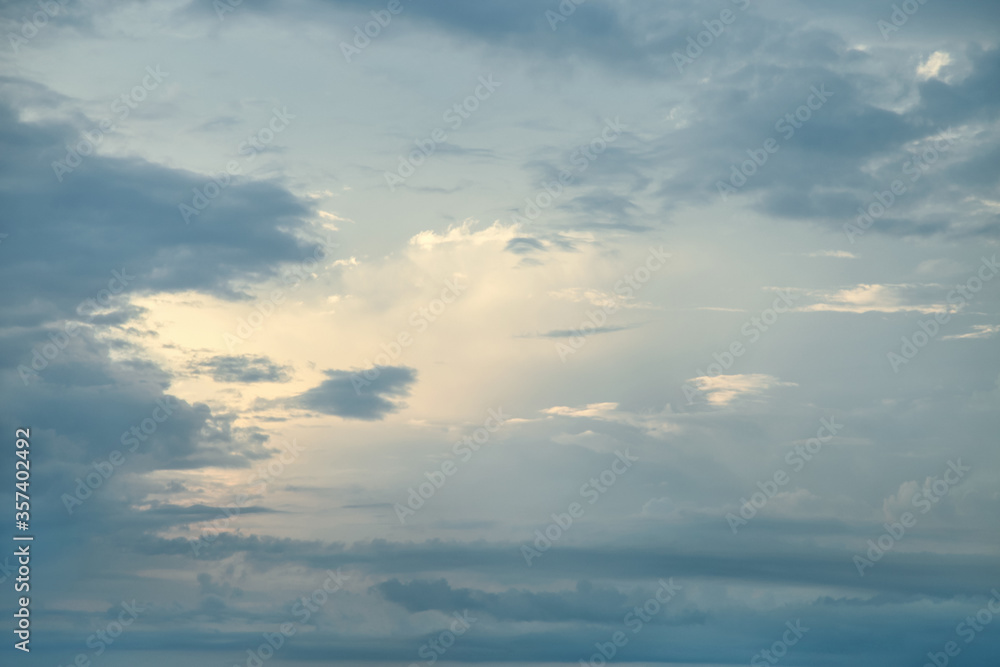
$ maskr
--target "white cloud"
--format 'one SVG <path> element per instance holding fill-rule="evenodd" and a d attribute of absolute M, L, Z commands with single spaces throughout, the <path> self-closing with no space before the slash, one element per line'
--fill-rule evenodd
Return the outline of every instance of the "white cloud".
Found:
<path fill-rule="evenodd" d="M 974 325 L 971 331 L 963 334 L 957 334 L 945 336 L 941 340 L 975 339 L 982 339 L 991 338 L 1000 333 L 1000 325 Z"/>
<path fill-rule="evenodd" d="M 848 251 L 838 250 L 824 250 L 808 253 L 805 255 L 808 257 L 824 257 L 846 259 L 856 259 L 857 255 Z"/>
<path fill-rule="evenodd" d="M 541 410 L 544 415 L 575 418 L 587 418 L 627 425 L 640 430 L 654 437 L 662 437 L 669 433 L 679 430 L 678 426 L 667 419 L 668 410 L 653 414 L 640 414 L 619 410 L 619 403 L 601 403 L 589 404 L 581 408 L 577 408 L 565 406 L 557 406 Z"/>
<path fill-rule="evenodd" d="M 925 293 L 926 286 L 883 284 L 860 284 L 853 287 L 836 290 L 793 290 L 813 299 L 815 303 L 797 308 L 802 312 L 821 312 L 825 311 L 857 313 L 880 312 L 886 313 L 909 312 L 932 313 L 948 310 L 947 304 L 929 302 Z"/>
<path fill-rule="evenodd" d="M 709 403 L 716 406 L 727 406 L 740 399 L 759 397 L 772 388 L 798 386 L 792 382 L 784 382 L 773 376 L 765 374 L 751 374 L 741 375 L 730 375 L 704 376 L 690 379 L 689 382 L 706 395 Z"/>
<path fill-rule="evenodd" d="M 928 57 L 928 59 L 917 68 L 918 77 L 923 80 L 927 80 L 931 78 L 941 78 L 947 82 L 947 77 L 940 77 L 941 70 L 952 62 L 951 56 L 948 53 L 940 51 L 936 51 Z"/>

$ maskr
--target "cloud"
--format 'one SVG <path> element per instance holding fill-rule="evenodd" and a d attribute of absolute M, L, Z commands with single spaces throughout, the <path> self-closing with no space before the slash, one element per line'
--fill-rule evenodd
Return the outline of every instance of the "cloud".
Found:
<path fill-rule="evenodd" d="M 693 386 L 705 395 L 709 404 L 719 407 L 724 407 L 745 399 L 758 399 L 773 388 L 798 386 L 793 382 L 784 382 L 775 377 L 765 374 L 735 374 L 729 375 L 705 376 L 694 378 L 688 380 Z"/>
<path fill-rule="evenodd" d="M 408 396 L 410 387 L 416 380 L 416 371 L 406 367 L 387 366 L 357 371 L 325 370 L 328 379 L 289 401 L 291 406 L 346 418 L 366 420 L 379 420 L 401 408 L 402 404 L 387 397 L 395 398 Z"/>
<path fill-rule="evenodd" d="M 86 331 L 76 336 L 61 354 L 23 383 L 16 366 L 32 362 L 32 346 L 44 329 L 27 336 L 0 336 L 0 345 L 11 353 L 0 364 L 0 384 L 11 396 L 5 411 L 11 422 L 43 424 L 55 442 L 45 453 L 67 467 L 59 473 L 69 473 L 73 466 L 87 467 L 96 460 L 105 458 L 115 448 L 127 453 L 132 471 L 167 469 L 188 469 L 206 466 L 241 467 L 267 455 L 263 445 L 267 438 L 253 430 L 234 426 L 234 416 L 213 412 L 205 403 L 183 401 L 168 391 L 169 376 L 157 366 L 145 363 L 112 360 L 109 346 Z M 73 488 L 73 478 L 69 475 L 54 488 Z"/>
<path fill-rule="evenodd" d="M 951 57 L 948 53 L 940 51 L 936 51 L 929 56 L 927 60 L 918 67 L 917 71 L 918 77 L 924 80 L 932 78 L 941 78 L 940 75 L 942 69 L 949 65 L 952 61 Z"/>
<path fill-rule="evenodd" d="M 606 418 L 614 414 L 618 408 L 618 404 L 613 402 L 590 404 L 582 408 L 575 408 L 564 406 L 557 406 L 543 410 L 544 414 L 559 416 L 599 418 Z"/>
<path fill-rule="evenodd" d="M 512 0 L 506 3 L 489 2 L 472 5 L 456 0 L 442 0 L 431 5 L 407 4 L 401 18 L 433 32 L 463 40 L 471 39 L 497 47 L 504 47 L 513 53 L 524 52 L 540 54 L 556 59 L 581 58 L 638 75 L 663 76 L 669 62 L 668 43 L 663 37 L 650 41 L 642 22 L 611 4 L 600 2 L 589 2 L 575 6 L 571 18 L 554 30 L 545 12 L 551 8 L 558 16 L 558 3 L 550 8 L 530 0 Z M 330 2 L 313 2 L 291 11 L 258 4 L 243 5 L 240 11 L 254 11 L 272 18 L 315 18 L 317 12 L 333 11 L 336 22 L 363 24 L 371 18 L 368 5 L 360 0 L 334 0 Z M 193 1 L 182 11 L 199 21 L 216 18 L 213 10 Z M 661 9 L 650 6 L 647 18 L 662 29 L 667 18 Z M 694 12 L 689 12 L 691 27 L 695 24 Z"/>
<path fill-rule="evenodd" d="M 645 541 L 640 544 L 585 546 L 561 545 L 518 573 L 524 584 L 549 582 L 553 576 L 626 581 L 654 580 L 667 574 L 680 580 L 709 579 L 791 585 L 826 586 L 839 589 L 906 593 L 945 597 L 982 593 L 996 562 L 988 555 L 947 553 L 893 553 L 894 559 L 879 563 L 880 576 L 859 578 L 852 564 L 853 549 L 828 546 L 815 549 L 801 542 L 802 536 L 823 537 L 850 535 L 861 546 L 873 529 L 883 529 L 878 521 L 850 526 L 834 521 L 779 520 L 763 523 L 756 537 L 740 535 L 744 547 L 738 552 L 732 551 L 732 535 L 721 515 L 708 524 L 699 523 L 676 528 L 676 535 L 690 539 L 689 543 Z M 520 543 L 478 541 L 469 543 L 436 539 L 409 543 L 380 540 L 347 544 L 222 533 L 201 551 L 200 560 L 218 561 L 239 554 L 265 571 L 298 563 L 319 570 L 340 567 L 361 569 L 370 573 L 390 573 L 397 577 L 439 572 L 443 563 L 448 563 L 455 573 L 503 576 L 513 553 L 516 561 Z M 189 540 L 149 537 L 136 546 L 138 554 L 192 556 Z M 425 604 L 396 585 L 392 591 L 415 607 L 453 604 L 465 594 L 460 592 L 454 597 L 449 585 L 431 585 L 439 597 Z M 949 581 L 928 575 L 943 569 L 956 573 Z M 799 539 L 788 538 L 791 529 Z"/>
<path fill-rule="evenodd" d="M 517 254 L 525 254 L 537 251 L 545 251 L 545 246 L 539 240 L 528 237 L 517 237 L 509 240 L 504 250 L 510 252 Z"/>
<path fill-rule="evenodd" d="M 613 333 L 632 329 L 640 325 L 633 325 L 629 326 L 606 326 L 577 330 L 553 330 L 537 334 L 537 337 L 548 338 L 568 338 L 582 336 L 588 336 L 607 333 Z"/>
<path fill-rule="evenodd" d="M 659 306 L 646 302 L 636 301 L 631 297 L 626 297 L 622 295 L 604 290 L 592 288 L 571 287 L 548 291 L 548 296 L 556 300 L 590 304 L 594 306 L 606 308 L 610 310 L 621 308 L 626 309 L 655 309 Z"/>
<path fill-rule="evenodd" d="M 235 383 L 286 382 L 291 379 L 291 366 L 283 366 L 275 363 L 265 356 L 239 355 L 219 355 L 203 361 L 193 362 L 189 367 L 195 372 L 207 372 L 216 382 Z"/>
<path fill-rule="evenodd" d="M 845 259 L 856 259 L 857 255 L 848 251 L 838 250 L 826 250 L 822 251 L 817 251 L 806 254 L 807 257 L 825 257 Z"/>
<path fill-rule="evenodd" d="M 551 417 L 594 420 L 628 427 L 633 433 L 637 432 L 654 437 L 661 438 L 679 429 L 669 418 L 669 411 L 665 410 L 658 413 L 650 412 L 639 414 L 620 409 L 619 404 L 614 402 L 592 403 L 580 408 L 565 406 L 556 406 L 544 409 L 540 412 Z M 596 451 L 613 450 L 614 446 L 609 443 L 599 446 L 595 443 L 578 438 L 571 439 L 563 435 L 553 439 L 568 444 L 576 444 Z"/>
<path fill-rule="evenodd" d="M 996 1 L 928 2 L 887 40 L 877 30 L 892 8 L 863 2 L 718 3 L 407 0 L 361 55 L 331 73 L 329 57 L 388 5 L 359 0 L 243 1 L 220 21 L 215 3 L 43 3 L 15 0 L 0 8 L 13 35 L 47 7 L 61 6 L 33 40 L 0 58 L 47 85 L 0 76 L 0 241 L 0 386 L 2 431 L 30 425 L 34 434 L 32 511 L 45 542 L 33 613 L 47 634 L 35 657 L 59 665 L 117 613 L 109 599 L 152 601 L 141 621 L 116 640 L 107 664 L 210 664 L 246 658 L 336 566 L 353 577 L 274 657 L 274 664 L 411 663 L 465 610 L 483 619 L 440 659 L 460 663 L 578 664 L 620 630 L 631 640 L 615 658 L 645 663 L 738 664 L 779 638 L 787 619 L 800 619 L 814 629 L 784 660 L 802 664 L 883 667 L 906 658 L 895 647 L 928 645 L 980 607 L 997 580 L 995 433 L 997 429 L 996 292 L 988 288 L 895 377 L 884 355 L 946 301 L 944 294 L 997 235 L 1000 143 Z M 176 208 L 237 153 L 248 118 L 284 102 L 301 116 L 289 133 L 186 225 Z M 339 271 L 314 271 L 233 355 L 222 339 L 286 269 L 312 255 L 319 233 L 340 227 L 357 255 Z M 976 465 L 975 473 L 863 578 L 850 562 L 906 507 L 924 480 L 960 454 Z M 388 193 L 382 175 L 489 71 L 505 82 L 503 92 L 428 159 L 411 187 Z M 60 181 L 52 171 L 156 52 L 176 79 Z M 830 413 L 847 427 L 734 537 L 723 517 L 761 487 Z M 529 568 L 518 554 L 626 447 L 641 461 Z M 530 224 L 494 224 L 546 190 L 606 119 L 619 115 L 626 130 Z M 393 508 L 440 476 L 457 443 L 477 438 L 488 407 L 502 405 L 513 418 L 403 526 Z M 613 290 L 651 244 L 670 242 L 676 262 L 630 299 Z M 595 333 L 587 353 L 562 366 L 552 348 L 587 312 L 620 307 Z M 635 636 L 622 620 L 650 597 L 659 577 L 674 577 L 687 591 Z M 696 409 L 681 408 L 690 371 L 738 339 L 744 346 L 725 376 L 693 379 L 706 396 Z M 897 179 L 908 188 L 853 246 L 841 230 Z M 781 145 L 736 194 L 722 202 L 716 185 L 774 135 Z M 737 16 L 682 75 L 672 62 L 725 6 Z M 60 498 L 94 476 L 115 449 L 128 455 L 71 516 Z M 834 95 L 786 140 L 774 126 L 824 84 Z M 770 324 L 768 285 L 793 285 L 797 311 Z M 962 652 L 967 664 L 986 664 L 1000 653 L 1000 637 L 984 632 Z M 928 154 L 940 135 L 952 142 L 912 181 L 903 166 Z M 17 367 L 58 343 L 61 350 L 24 384 Z M 299 440 L 293 460 L 277 453 L 267 428 Z M 407 366 L 375 367 L 370 360 L 399 344 Z M 93 307 L 115 273 L 128 275 L 128 287 Z M 275 52 L 294 57 L 294 69 L 273 68 Z M 331 420 L 343 446 L 329 447 Z M 241 58 L 218 59 L 219 43 Z"/>
<path fill-rule="evenodd" d="M 645 600 L 634 600 L 614 587 L 595 585 L 585 579 L 577 582 L 575 589 L 555 592 L 537 592 L 520 589 L 510 589 L 496 593 L 467 588 L 454 588 L 445 580 L 415 580 L 405 584 L 394 578 L 376 585 L 374 589 L 388 601 L 399 604 L 411 612 L 436 610 L 448 613 L 466 611 L 488 614 L 498 620 L 520 622 L 532 621 L 565 623 L 571 621 L 614 624 L 631 610 L 630 606 Z M 682 616 L 676 612 L 656 617 L 656 624 L 701 623 L 707 615 L 694 613 L 690 609 Z M 683 609 L 683 603 L 679 600 L 671 603 L 673 609 Z"/>
<path fill-rule="evenodd" d="M 51 164 L 66 159 L 67 149 L 83 139 L 76 127 L 54 122 L 23 122 L 11 104 L 0 104 L 0 170 L 19 175 L 0 187 L 0 205 L 20 221 L 5 241 L 6 259 L 0 266 L 0 279 L 9 285 L 31 271 L 40 258 L 49 262 L 31 286 L 32 299 L 6 291 L 0 298 L 0 322 L 30 325 L 77 317 L 77 306 L 106 292 L 117 274 L 125 277 L 112 284 L 124 293 L 199 291 L 230 299 L 244 297 L 237 284 L 275 276 L 283 264 L 303 261 L 319 247 L 300 238 L 306 230 L 310 207 L 279 186 L 264 181 L 238 182 L 225 189 L 191 224 L 184 224 L 178 205 L 190 202 L 192 189 L 202 187 L 209 177 L 140 160 L 91 155 L 59 182 Z M 21 83 L 7 81 L 2 88 L 20 95 Z"/>
<path fill-rule="evenodd" d="M 848 288 L 829 291 L 792 289 L 815 303 L 798 306 L 797 310 L 805 312 L 842 312 L 863 314 L 871 312 L 892 313 L 912 312 L 929 313 L 946 311 L 949 307 L 943 299 L 939 302 L 928 302 L 933 292 L 941 290 L 935 286 L 915 285 L 897 285 L 863 284 Z"/>
<path fill-rule="evenodd" d="M 971 331 L 963 334 L 955 334 L 942 337 L 942 340 L 982 339 L 991 338 L 1000 333 L 1000 325 L 973 325 Z"/>

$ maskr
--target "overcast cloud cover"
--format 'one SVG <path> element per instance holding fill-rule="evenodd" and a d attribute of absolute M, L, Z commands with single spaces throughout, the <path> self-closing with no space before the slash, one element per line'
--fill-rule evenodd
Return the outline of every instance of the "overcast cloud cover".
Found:
<path fill-rule="evenodd" d="M 987 0 L 667 0 L 163 0 L 12 0 L 0 6 L 0 376 L 4 494 L 14 494 L 15 428 L 31 428 L 31 654 L 16 650 L 9 622 L 1 665 L 209 666 L 654 664 L 896 667 L 994 664 L 1000 653 L 1000 263 L 1000 4 Z M 0 557 L 3 610 L 16 610 L 13 507 Z"/>

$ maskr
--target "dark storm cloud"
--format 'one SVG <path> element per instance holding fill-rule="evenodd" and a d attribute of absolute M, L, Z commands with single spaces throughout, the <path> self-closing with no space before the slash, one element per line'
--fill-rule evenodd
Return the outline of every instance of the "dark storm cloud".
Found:
<path fill-rule="evenodd" d="M 13 365 L 6 366 L 0 380 L 12 397 L 5 404 L 7 414 L 21 422 L 37 424 L 59 438 L 46 450 L 59 462 L 85 465 L 117 448 L 137 455 L 135 464 L 144 469 L 197 467 L 204 465 L 242 466 L 263 454 L 259 443 L 252 436 L 241 444 L 231 425 L 232 417 L 216 415 L 204 404 L 192 404 L 169 395 L 163 372 L 147 369 L 137 370 L 109 361 L 107 346 L 82 333 L 46 368 L 23 382 Z M 1 344 L 10 351 L 9 364 L 30 362 L 33 339 L 21 335 L 20 340 L 4 336 Z"/>
<path fill-rule="evenodd" d="M 310 209 L 285 190 L 270 183 L 236 183 L 227 188 L 190 224 L 184 224 L 178 205 L 190 202 L 193 188 L 204 186 L 208 177 L 156 165 L 140 160 L 90 155 L 59 181 L 51 163 L 66 160 L 67 150 L 83 139 L 77 128 L 57 123 L 26 123 L 18 119 L 18 111 L 8 104 L 0 105 L 0 170 L 9 175 L 0 187 L 0 210 L 4 211 L 5 260 L 0 266 L 0 280 L 13 288 L 0 296 L 0 311 L 5 322 L 32 325 L 79 315 L 78 307 L 120 293 L 197 290 L 228 298 L 240 297 L 235 282 L 263 279 L 276 274 L 281 264 L 304 260 L 315 248 L 295 237 Z M 18 84 L 7 81 L 3 90 L 17 93 Z"/>
<path fill-rule="evenodd" d="M 416 373 L 412 368 L 387 366 L 360 371 L 326 370 L 328 380 L 289 401 L 293 406 L 341 417 L 365 420 L 378 420 L 399 409 L 402 404 L 390 399 L 408 396 L 410 387 L 416 381 Z"/>
<path fill-rule="evenodd" d="M 52 552 L 39 561 L 52 574 L 38 594 L 78 585 L 102 570 L 93 566 L 85 576 L 74 559 L 105 561 L 116 539 L 128 544 L 136 534 L 211 520 L 223 514 L 224 508 L 150 503 L 149 495 L 177 488 L 144 478 L 142 472 L 210 467 L 245 467 L 270 455 L 261 431 L 234 426 L 235 416 L 178 398 L 170 392 L 171 375 L 144 356 L 127 336 L 146 311 L 128 302 L 132 295 L 193 290 L 227 298 L 240 298 L 236 285 L 275 275 L 282 265 L 308 256 L 311 245 L 297 239 L 311 210 L 284 189 L 265 183 L 232 184 L 192 225 L 185 225 L 178 208 L 208 177 L 147 162 L 90 155 L 60 181 L 53 169 L 96 123 L 76 113 L 73 124 L 22 121 L 23 108 L 64 107 L 68 100 L 39 85 L 6 76 L 0 83 L 7 101 L 0 105 L 0 219 L 3 238 L 0 277 L 7 287 L 0 298 L 0 389 L 5 397 L 0 424 L 6 433 L 28 425 L 39 447 L 33 451 L 33 483 L 49 492 L 32 495 L 32 510 L 40 523 L 59 528 L 51 537 Z M 125 567 L 115 573 L 125 581 L 130 577 Z M 248 506 L 250 514 L 271 510 Z M 88 488 L 83 479 L 101 479 Z M 254 362 L 245 370 L 262 369 Z"/>
<path fill-rule="evenodd" d="M 227 532 L 202 551 L 198 558 L 217 560 L 240 554 L 263 567 L 282 567 L 290 561 L 316 568 L 357 567 L 376 573 L 408 575 L 446 570 L 502 577 L 513 572 L 525 583 L 539 583 L 554 577 L 627 580 L 655 579 L 666 574 L 682 579 L 700 578 L 773 586 L 826 586 L 851 591 L 884 592 L 942 598 L 982 593 L 984 583 L 1000 578 L 1000 567 L 991 556 L 897 552 L 877 564 L 877 576 L 860 577 L 852 559 L 856 552 L 837 548 L 820 549 L 787 539 L 790 524 L 773 525 L 756 540 L 749 535 L 739 535 L 740 551 L 733 551 L 733 537 L 726 526 L 691 526 L 691 545 L 697 540 L 699 549 L 648 545 L 589 547 L 554 547 L 527 567 L 519 544 L 447 542 L 438 539 L 421 543 L 395 543 L 382 540 L 347 545 L 253 536 L 241 537 Z M 136 547 L 140 553 L 191 556 L 189 540 L 149 538 Z M 843 535 L 843 527 L 798 521 L 796 528 L 819 534 Z M 860 536 L 878 535 L 871 525 L 850 528 Z M 949 578 L 935 577 L 934 572 L 949 571 Z M 714 532 L 720 539 L 705 539 Z"/>
<path fill-rule="evenodd" d="M 10 103 L 0 106 L 0 167 L 8 176 L 0 187 L 0 207 L 7 232 L 0 277 L 9 287 L 0 298 L 1 319 L 15 327 L 3 331 L 0 352 L 0 381 L 12 397 L 5 405 L 6 425 L 32 423 L 54 440 L 39 456 L 51 459 L 52 488 L 73 490 L 75 476 L 116 449 L 127 452 L 131 472 L 209 466 L 240 467 L 267 455 L 260 433 L 232 428 L 233 416 L 213 413 L 206 405 L 189 403 L 169 395 L 170 376 L 153 363 L 136 357 L 111 362 L 110 349 L 136 353 L 123 337 L 123 326 L 146 312 L 127 302 L 133 293 L 196 290 L 236 298 L 233 283 L 272 276 L 283 263 L 300 259 L 310 248 L 292 233 L 305 227 L 300 217 L 310 211 L 286 191 L 269 184 L 234 184 L 193 224 L 185 226 L 177 208 L 205 178 L 134 159 L 114 159 L 91 154 L 60 182 L 51 166 L 82 138 L 77 127 L 62 124 L 22 122 Z M 241 370 L 238 359 L 221 358 L 211 367 L 221 378 L 280 379 L 285 369 L 258 359 L 249 359 Z M 50 95 L 45 88 L 6 77 L 1 84 L 12 97 L 34 105 Z M 112 335 L 99 341 L 97 331 Z"/>
<path fill-rule="evenodd" d="M 928 646 L 945 641 L 959 618 L 982 605 L 1000 571 L 991 557 L 894 552 L 878 564 L 877 576 L 859 577 L 851 562 L 851 552 L 835 548 L 816 549 L 816 538 L 854 533 L 864 536 L 872 527 L 804 520 L 794 528 L 782 522 L 764 522 L 760 536 L 740 535 L 740 551 L 734 551 L 729 533 L 712 545 L 705 527 L 672 527 L 672 545 L 622 545 L 580 548 L 556 545 L 528 570 L 515 544 L 446 542 L 392 543 L 379 540 L 348 545 L 223 534 L 202 557 L 213 560 L 240 555 L 262 569 L 285 568 L 291 562 L 322 570 L 335 567 L 391 576 L 373 587 L 372 592 L 414 614 L 441 613 L 445 627 L 455 612 L 477 618 L 477 631 L 464 636 L 452 658 L 473 662 L 501 659 L 516 661 L 571 661 L 591 654 L 595 642 L 626 628 L 627 613 L 651 597 L 656 581 L 668 577 L 682 586 L 682 594 L 649 620 L 658 630 L 630 637 L 629 659 L 663 662 L 666 655 L 683 662 L 703 660 L 734 664 L 778 639 L 787 621 L 799 619 L 810 632 L 799 651 L 800 659 L 833 666 L 832 656 L 853 655 L 855 663 L 873 667 L 886 661 L 868 641 L 870 623 L 878 623 L 883 636 L 911 642 L 923 635 Z M 690 604 L 687 593 L 713 581 L 728 588 L 765 586 L 769 589 L 817 587 L 837 592 L 808 601 L 786 602 L 771 609 L 747 608 L 735 599 L 707 611 Z M 367 661 L 396 654 L 392 640 L 379 647 L 330 633 L 316 645 L 308 644 L 287 656 L 294 660 L 316 657 L 324 648 Z M 442 578 L 401 581 L 400 576 L 444 572 L 494 582 L 517 580 L 519 588 L 488 591 L 469 587 L 455 587 Z M 147 554 L 190 556 L 187 540 L 146 540 L 138 550 Z M 504 648 L 500 637 L 512 636 L 499 623 L 527 622 L 537 623 L 533 632 L 516 631 L 516 648 Z M 536 590 L 570 578 L 618 581 L 618 586 L 580 582 L 574 590 Z M 439 633 L 410 638 L 410 652 Z M 621 582 L 642 582 L 641 588 L 623 588 Z M 712 642 L 711 637 L 726 636 L 726 642 Z M 799 536 L 793 541 L 787 539 L 790 530 Z"/>

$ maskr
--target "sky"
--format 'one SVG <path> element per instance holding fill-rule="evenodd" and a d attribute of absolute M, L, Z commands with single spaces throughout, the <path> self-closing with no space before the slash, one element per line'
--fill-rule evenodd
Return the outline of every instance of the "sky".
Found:
<path fill-rule="evenodd" d="M 4 494 L 15 494 L 17 461 L 30 460 L 26 529 L 10 507 L 0 565 L 7 629 L 2 665 L 291 667 L 421 665 L 913 666 L 986 665 L 1000 654 L 1000 453 L 1000 44 L 1000 4 L 983 0 L 772 0 L 353 0 L 7 1 L 0 6 L 0 371 Z M 17 550 L 30 543 L 29 576 L 19 583 Z M 31 633 L 12 632 L 24 607 Z"/>

